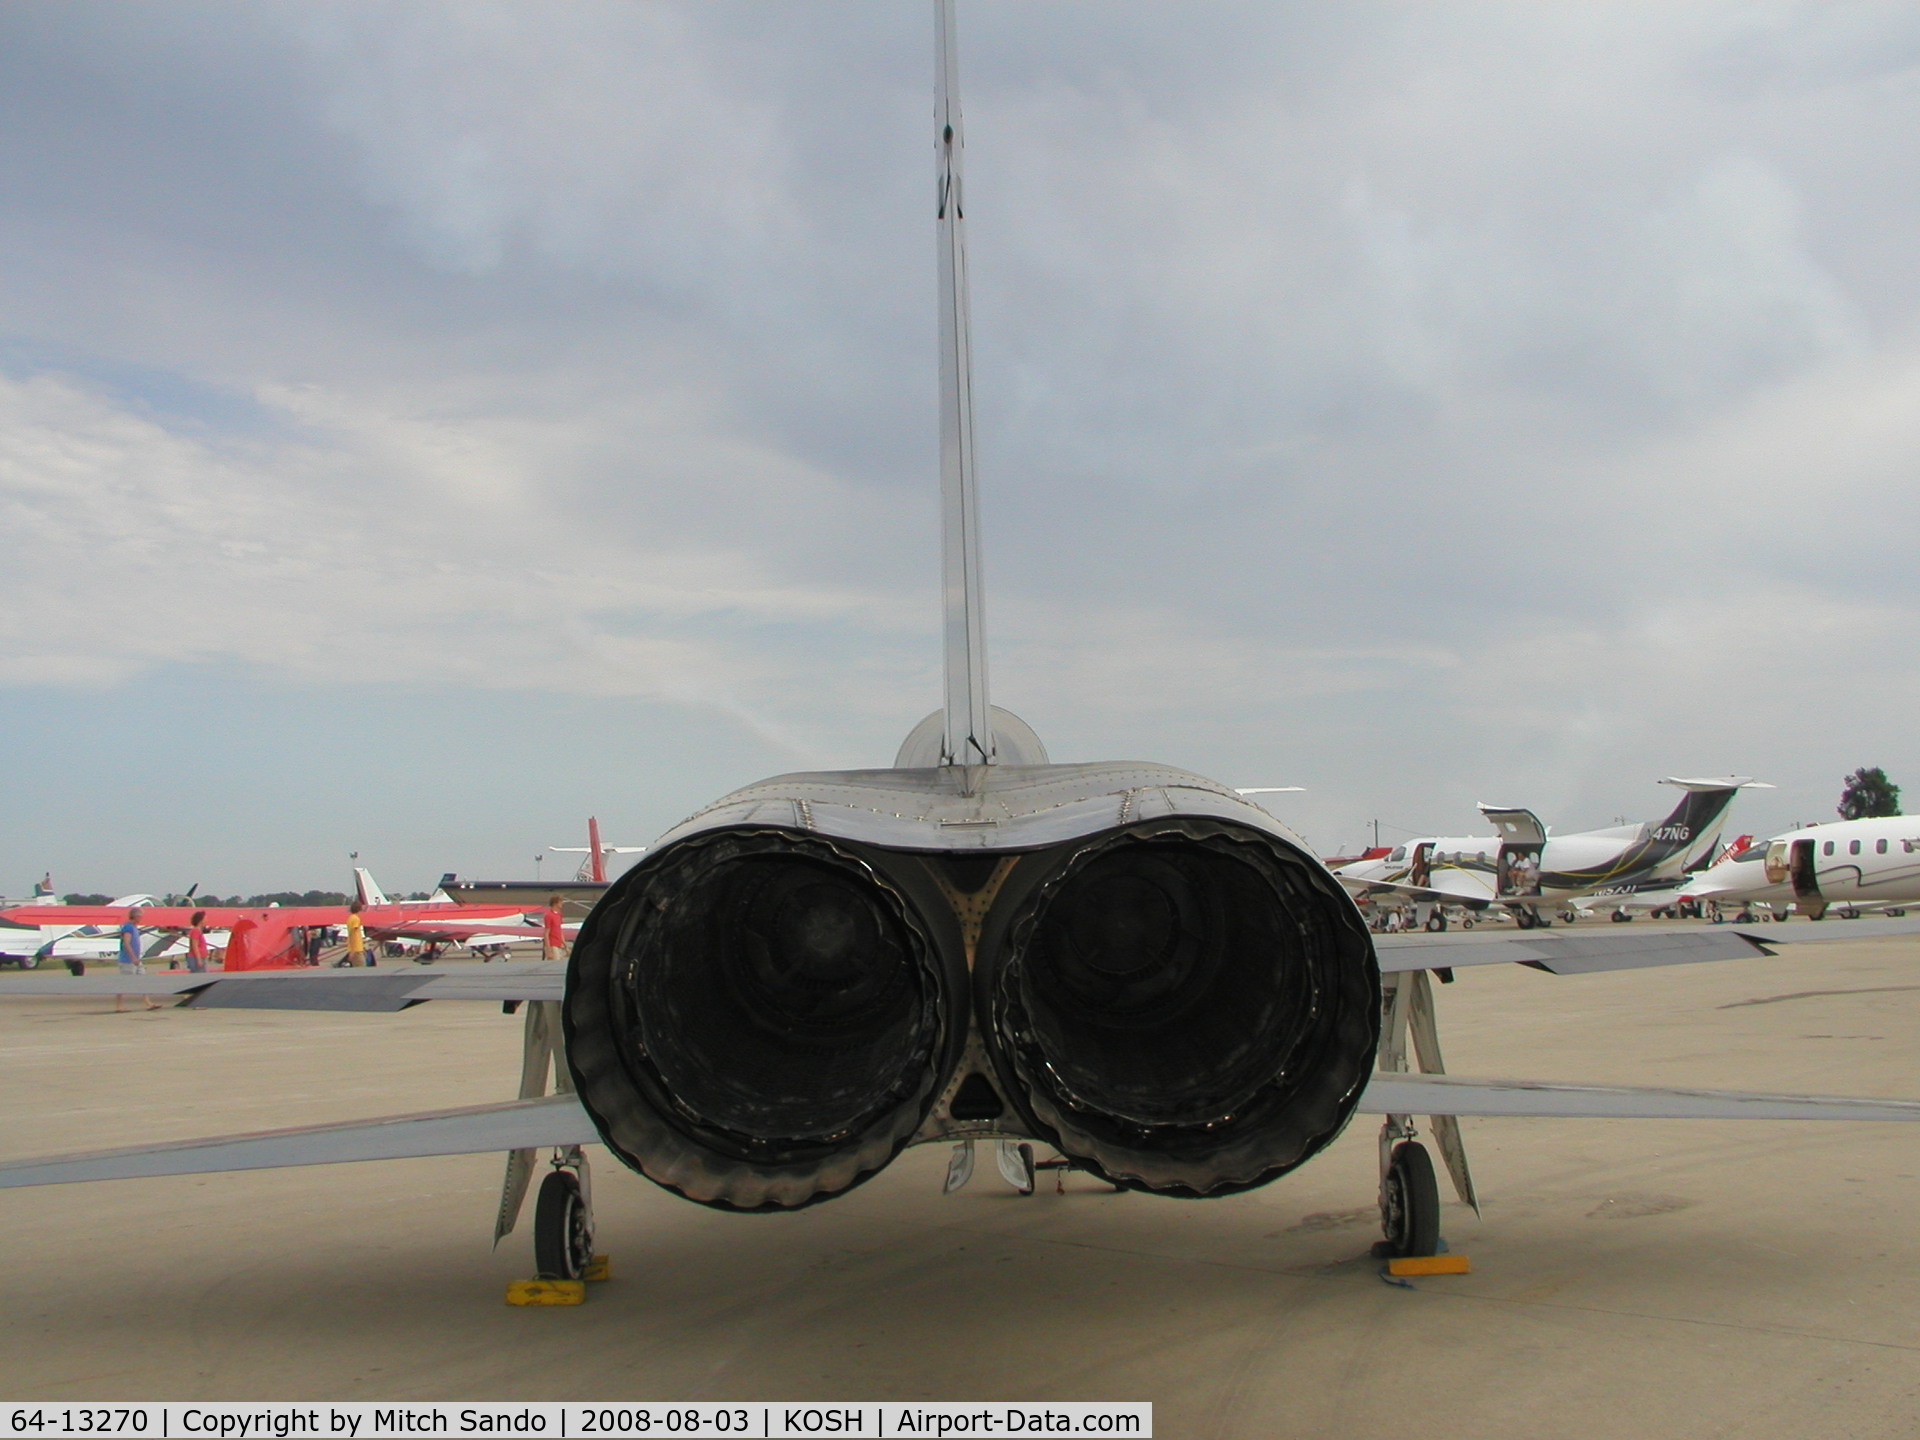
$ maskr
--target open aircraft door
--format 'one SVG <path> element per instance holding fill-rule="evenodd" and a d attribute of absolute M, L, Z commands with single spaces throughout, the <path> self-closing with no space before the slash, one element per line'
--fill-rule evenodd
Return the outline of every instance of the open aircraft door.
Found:
<path fill-rule="evenodd" d="M 1479 808 L 1500 834 L 1496 874 L 1496 896 L 1503 900 L 1536 897 L 1541 893 L 1541 859 L 1546 837 L 1545 829 L 1533 812 L 1523 808 L 1498 807 L 1482 804 Z"/>
<path fill-rule="evenodd" d="M 1765 877 L 1769 884 L 1791 883 L 1798 910 L 1817 920 L 1824 915 L 1828 902 L 1820 892 L 1815 855 L 1815 840 L 1810 839 L 1778 840 L 1770 842 L 1764 861 Z"/>
<path fill-rule="evenodd" d="M 1815 841 L 1811 839 L 1792 840 L 1788 869 L 1796 898 L 1801 901 L 1816 902 L 1821 900 L 1815 857 Z"/>
<path fill-rule="evenodd" d="M 1411 853 L 1408 875 L 1408 883 L 1417 888 L 1424 888 L 1429 885 L 1431 877 L 1431 860 L 1433 848 L 1432 841 L 1422 841 L 1415 845 Z"/>

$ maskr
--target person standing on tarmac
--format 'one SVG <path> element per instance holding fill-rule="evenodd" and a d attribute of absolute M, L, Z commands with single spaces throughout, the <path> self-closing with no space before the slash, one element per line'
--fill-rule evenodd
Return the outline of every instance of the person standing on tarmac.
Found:
<path fill-rule="evenodd" d="M 191 917 L 187 938 L 186 964 L 189 972 L 202 973 L 207 969 L 208 949 L 204 926 L 205 910 L 196 910 Z"/>
<path fill-rule="evenodd" d="M 563 923 L 561 895 L 556 894 L 551 896 L 542 918 L 543 936 L 543 959 L 551 961 L 566 958 L 566 939 Z"/>
<path fill-rule="evenodd" d="M 118 971 L 123 976 L 144 975 L 145 969 L 141 946 L 141 936 L 138 922 L 141 912 L 140 907 L 129 907 L 118 932 Z M 160 1008 L 150 995 L 142 995 L 148 1010 Z M 124 995 L 116 994 L 116 1013 L 123 1009 Z"/>
<path fill-rule="evenodd" d="M 346 954 L 337 966 L 355 967 L 372 966 L 375 962 L 366 945 L 364 926 L 361 918 L 362 902 L 357 898 L 349 904 L 346 926 Z"/>

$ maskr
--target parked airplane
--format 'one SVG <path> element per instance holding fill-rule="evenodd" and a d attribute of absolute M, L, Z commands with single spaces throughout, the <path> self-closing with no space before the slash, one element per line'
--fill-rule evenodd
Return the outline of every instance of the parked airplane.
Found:
<path fill-rule="evenodd" d="M 1743 776 L 1708 779 L 1669 778 L 1659 783 L 1681 787 L 1687 794 L 1665 820 L 1552 836 L 1530 809 L 1482 804 L 1479 808 L 1499 832 L 1494 836 L 1423 837 L 1392 849 L 1386 856 L 1359 860 L 1339 867 L 1335 875 L 1358 896 L 1396 896 L 1430 905 L 1429 928 L 1445 929 L 1445 905 L 1463 905 L 1476 909 L 1503 904 L 1522 929 L 1552 923 L 1545 913 L 1557 906 L 1590 905 L 1596 900 L 1618 900 L 1648 888 L 1666 888 L 1713 852 L 1727 808 L 1741 788 L 1773 788 Z"/>
<path fill-rule="evenodd" d="M 567 964 L 383 974 L 105 978 L 115 990 L 185 993 L 190 1004 L 398 1010 L 432 997 L 527 1003 L 519 1100 L 403 1117 L 0 1164 L 0 1186 L 496 1150 L 510 1151 L 495 1236 L 513 1228 L 541 1149 L 553 1154 L 535 1209 L 535 1256 L 545 1274 L 580 1276 L 594 1247 L 584 1146 L 597 1143 L 657 1184 L 695 1202 L 734 1212 L 783 1212 L 846 1194 L 915 1143 L 953 1143 L 949 1188 L 966 1181 L 975 1142 L 995 1141 L 1003 1173 L 1031 1191 L 1034 1141 L 1121 1189 L 1189 1199 L 1229 1195 L 1279 1179 L 1326 1148 L 1356 1113 L 1379 1114 L 1382 1247 L 1402 1256 L 1436 1252 L 1440 1210 L 1433 1165 L 1413 1123 L 1425 1114 L 1460 1198 L 1475 1203 L 1456 1115 L 1920 1120 L 1920 1101 L 1478 1081 L 1443 1075 L 1428 971 L 1508 961 L 1574 971 L 1753 955 L 1758 946 L 1725 927 L 1659 934 L 1371 937 L 1348 893 L 1289 828 L 1232 788 L 1165 764 L 1052 762 L 1032 728 L 988 700 L 972 426 L 959 115 L 951 0 L 935 0 L 945 663 L 943 706 L 910 731 L 890 769 L 780 775 L 726 795 L 677 826 L 596 905 Z M 75 993 L 87 980 L 26 976 L 11 993 Z"/>
<path fill-rule="evenodd" d="M 587 847 L 546 847 L 557 853 L 577 853 L 585 856 L 574 880 L 568 882 L 528 881 L 468 881 L 451 872 L 442 876 L 439 889 L 464 904 L 493 903 L 517 903 L 533 908 L 544 908 L 553 895 L 561 896 L 564 913 L 576 918 L 583 917 L 609 888 L 605 861 L 608 855 L 644 853 L 646 847 L 607 845 L 600 841 L 597 818 L 589 817 Z"/>
<path fill-rule="evenodd" d="M 608 880 L 605 862 L 608 855 L 645 853 L 646 846 L 619 846 L 601 843 L 597 817 L 589 817 L 588 824 L 589 843 L 586 847 L 548 846 L 548 850 L 555 853 L 579 853 L 584 857 L 576 875 L 578 880 L 596 884 L 606 884 Z"/>
<path fill-rule="evenodd" d="M 1920 818 L 1897 816 L 1854 820 L 1799 828 L 1727 857 L 1678 886 L 1675 897 L 1718 908 L 1766 906 L 1781 914 L 1788 905 L 1813 919 L 1822 919 L 1832 905 L 1846 914 L 1920 902 Z"/>
<path fill-rule="evenodd" d="M 132 908 L 139 907 L 142 932 L 157 937 L 148 955 L 161 956 L 201 913 L 205 931 L 227 931 L 225 970 L 282 969 L 301 960 L 306 931 L 345 925 L 347 906 L 209 906 L 157 903 L 152 896 L 127 896 L 106 905 L 75 906 L 37 902 L 0 910 L 0 920 L 16 925 L 71 925 L 76 933 L 91 929 L 105 935 L 109 942 Z M 363 869 L 355 872 L 362 905 L 362 921 L 370 938 L 457 939 L 459 929 L 488 921 L 487 929 L 512 930 L 525 916 L 515 905 L 461 906 L 449 899 L 423 902 L 393 902 L 386 898 Z M 537 938 L 538 930 L 528 927 L 526 938 Z M 104 954 L 115 954 L 115 946 L 109 943 Z"/>
<path fill-rule="evenodd" d="M 117 921 L 110 925 L 85 923 L 65 918 L 65 907 L 52 889 L 50 873 L 34 885 L 31 899 L 0 911 L 0 966 L 34 969 L 44 960 L 101 959 L 114 957 L 118 952 Z M 153 904 L 156 897 L 135 893 L 112 902 L 117 907 Z"/>

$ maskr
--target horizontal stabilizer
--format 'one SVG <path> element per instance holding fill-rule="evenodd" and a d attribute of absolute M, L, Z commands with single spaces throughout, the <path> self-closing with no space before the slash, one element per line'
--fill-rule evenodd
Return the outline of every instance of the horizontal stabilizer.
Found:
<path fill-rule="evenodd" d="M 61 996 L 182 995 L 195 1007 L 355 1011 L 397 1011 L 426 1000 L 525 1001 L 562 999 L 567 964 L 557 961 L 439 968 L 412 966 L 405 969 L 279 970 L 237 972 L 232 975 L 178 971 L 122 976 L 112 971 L 78 977 L 58 972 L 36 971 L 0 979 L 0 998 Z"/>
<path fill-rule="evenodd" d="M 567 1146 L 597 1142 L 600 1136 L 574 1096 L 567 1095 L 329 1125 L 322 1125 L 0 1163 L 0 1188 L 110 1179 L 122 1179 Z"/>
<path fill-rule="evenodd" d="M 1770 783 L 1755 780 L 1749 777 L 1729 776 L 1725 777 L 1697 778 L 1668 777 L 1658 783 L 1679 787 L 1694 792 L 1733 790 L 1744 788 L 1777 788 Z"/>
<path fill-rule="evenodd" d="M 1920 1121 L 1920 1100 L 1836 1097 L 1654 1087 L 1598 1086 L 1472 1079 L 1447 1075 L 1375 1074 L 1357 1107 L 1364 1113 L 1498 1117 Z"/>

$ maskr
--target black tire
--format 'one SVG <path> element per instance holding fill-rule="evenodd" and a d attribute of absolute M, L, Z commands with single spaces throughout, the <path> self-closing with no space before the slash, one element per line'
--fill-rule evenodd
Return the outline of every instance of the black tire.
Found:
<path fill-rule="evenodd" d="M 1428 1256 L 1437 1253 L 1440 1224 L 1440 1199 L 1434 1168 L 1425 1147 L 1409 1140 L 1394 1149 L 1386 1180 L 1383 1199 L 1383 1228 L 1387 1245 L 1394 1256 Z"/>
<path fill-rule="evenodd" d="M 1025 1193 L 1030 1195 L 1037 1192 L 1037 1172 L 1033 1149 L 1031 1143 L 1021 1142 L 1016 1149 L 1021 1159 L 1027 1184 Z"/>
<path fill-rule="evenodd" d="M 536 1272 L 540 1279 L 580 1280 L 591 1260 L 592 1236 L 587 1223 L 587 1212 L 577 1176 L 569 1169 L 554 1169 L 542 1182 L 536 1202 L 534 1233 Z"/>
<path fill-rule="evenodd" d="M 1444 932 L 1447 927 L 1447 922 L 1443 913 L 1436 909 L 1428 918 L 1425 924 L 1425 929 L 1429 932 Z"/>

